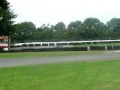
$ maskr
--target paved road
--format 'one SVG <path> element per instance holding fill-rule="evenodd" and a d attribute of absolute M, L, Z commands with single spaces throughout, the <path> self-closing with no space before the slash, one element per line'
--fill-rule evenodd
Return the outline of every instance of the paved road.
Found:
<path fill-rule="evenodd" d="M 52 63 L 56 63 L 71 62 L 75 62 L 77 61 L 88 60 L 86 61 L 91 60 L 106 60 L 115 59 L 119 59 L 120 61 L 120 52 L 103 52 L 105 53 L 97 54 L 82 55 L 65 56 L 58 56 L 44 57 L 40 57 L 26 58 L 15 58 L 11 59 L 11 58 L 0 59 L 0 67 L 4 67 L 17 66 L 25 65 L 38 64 L 43 64 Z"/>

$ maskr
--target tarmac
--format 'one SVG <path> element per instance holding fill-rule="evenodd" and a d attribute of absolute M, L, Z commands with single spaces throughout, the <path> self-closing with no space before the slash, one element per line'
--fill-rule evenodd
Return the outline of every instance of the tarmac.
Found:
<path fill-rule="evenodd" d="M 21 66 L 31 65 L 38 64 L 50 64 L 61 63 L 76 62 L 83 61 L 87 61 L 100 60 L 98 61 L 103 60 L 120 60 L 120 51 L 114 51 L 110 52 L 105 52 L 98 54 L 94 54 L 80 55 L 64 56 L 58 56 L 42 57 L 34 57 L 30 58 L 32 57 L 22 58 L 0 58 L 0 67 L 6 67 Z"/>

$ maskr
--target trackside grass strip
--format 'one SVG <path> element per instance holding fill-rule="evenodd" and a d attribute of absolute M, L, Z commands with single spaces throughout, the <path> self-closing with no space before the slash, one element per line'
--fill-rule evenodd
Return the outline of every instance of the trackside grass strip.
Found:
<path fill-rule="evenodd" d="M 54 64 L 52 64 L 27 66 L 17 67 L 0 68 L 0 90 L 120 90 L 120 61 L 118 60 L 112 60 L 108 61 L 83 61 L 75 63 Z"/>
<path fill-rule="evenodd" d="M 60 51 L 56 52 L 24 52 L 10 53 L 0 53 L 0 58 L 18 58 L 31 57 L 43 57 L 56 56 L 64 56 L 75 55 L 88 54 L 102 53 L 104 51 Z"/>

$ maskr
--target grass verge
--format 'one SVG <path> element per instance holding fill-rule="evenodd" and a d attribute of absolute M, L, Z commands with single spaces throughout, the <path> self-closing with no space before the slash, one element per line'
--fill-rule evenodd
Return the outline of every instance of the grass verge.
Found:
<path fill-rule="evenodd" d="M 42 57 L 55 56 L 61 56 L 74 55 L 88 54 L 92 54 L 104 52 L 102 51 L 59 51 L 57 52 L 24 52 L 10 53 L 0 53 L 0 58 L 19 58 L 32 57 Z"/>
<path fill-rule="evenodd" d="M 120 61 L 118 60 L 113 60 L 109 61 L 91 61 L 72 63 L 57 64 L 43 65 L 24 66 L 20 67 L 1 68 L 0 69 L 0 90 L 120 90 L 120 69 L 119 71 L 120 65 Z"/>

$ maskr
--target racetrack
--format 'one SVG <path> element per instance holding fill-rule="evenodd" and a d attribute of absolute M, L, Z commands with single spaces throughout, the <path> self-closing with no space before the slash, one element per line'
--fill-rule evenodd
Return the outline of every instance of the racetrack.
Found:
<path fill-rule="evenodd" d="M 116 59 L 120 60 L 120 52 L 103 52 L 105 53 L 98 54 L 94 54 L 80 55 L 65 56 L 57 56 L 43 57 L 36 57 L 30 58 L 32 57 L 28 58 L 8 58 L 0 59 L 0 67 L 4 67 L 17 66 L 29 65 L 34 64 L 41 64 L 56 63 L 71 62 L 83 61 L 88 60 L 86 61 L 93 60 L 109 60 L 114 59 L 118 60 Z"/>

